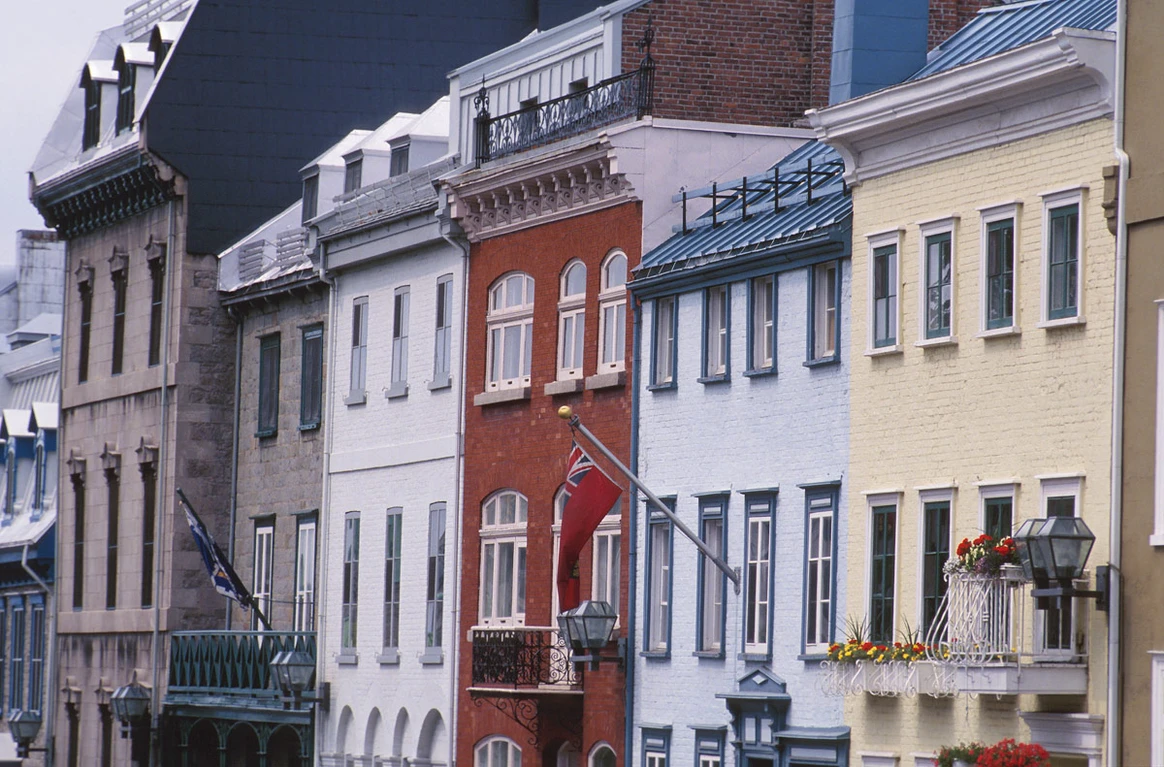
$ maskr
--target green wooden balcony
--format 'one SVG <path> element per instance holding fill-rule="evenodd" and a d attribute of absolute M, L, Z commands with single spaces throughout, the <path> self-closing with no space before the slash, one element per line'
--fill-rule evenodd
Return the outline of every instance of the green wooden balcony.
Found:
<path fill-rule="evenodd" d="M 221 703 L 282 708 L 283 702 L 270 666 L 271 659 L 283 650 L 299 650 L 316 659 L 316 632 L 212 631 L 174 632 L 171 636 L 168 688 L 166 695 L 167 704 L 197 703 L 206 704 Z"/>

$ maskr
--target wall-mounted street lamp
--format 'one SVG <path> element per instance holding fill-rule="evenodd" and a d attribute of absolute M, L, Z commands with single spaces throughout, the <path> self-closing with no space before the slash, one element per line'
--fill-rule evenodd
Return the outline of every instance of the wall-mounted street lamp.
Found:
<path fill-rule="evenodd" d="M 329 686 L 327 683 L 323 684 L 318 695 L 308 695 L 304 693 L 314 684 L 316 666 L 313 658 L 305 652 L 298 650 L 285 650 L 276 654 L 269 662 L 285 704 L 298 711 L 302 702 L 319 703 L 321 710 L 328 711 Z"/>
<path fill-rule="evenodd" d="M 131 739 L 132 759 L 139 764 L 148 763 L 151 728 L 150 723 L 151 701 L 151 689 L 137 682 L 136 673 L 130 683 L 116 689 L 110 696 L 110 704 L 115 718 L 121 723 L 121 737 Z"/>
<path fill-rule="evenodd" d="M 573 663 L 591 662 L 591 670 L 597 670 L 602 661 L 624 662 L 624 649 L 620 646 L 618 656 L 601 656 L 601 652 L 612 640 L 618 615 L 608 602 L 585 600 L 575 608 L 563 612 L 557 618 L 560 629 L 571 652 Z"/>
<path fill-rule="evenodd" d="M 1013 536 L 1018 556 L 1025 575 L 1036 586 L 1031 592 L 1040 609 L 1047 609 L 1051 598 L 1093 597 L 1097 599 L 1097 609 L 1107 610 L 1107 566 L 1097 568 L 1097 590 L 1078 590 L 1073 583 L 1082 577 L 1087 560 L 1096 538 L 1081 517 L 1064 517 L 1026 519 Z"/>
<path fill-rule="evenodd" d="M 43 752 L 48 749 L 31 746 L 38 736 L 42 723 L 42 718 L 40 712 L 16 710 L 12 713 L 8 720 L 9 731 L 17 747 L 17 757 L 21 759 L 28 758 L 31 752 Z"/>

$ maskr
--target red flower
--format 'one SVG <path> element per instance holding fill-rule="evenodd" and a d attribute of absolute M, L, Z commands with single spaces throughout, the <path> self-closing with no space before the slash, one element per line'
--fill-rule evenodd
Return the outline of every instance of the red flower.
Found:
<path fill-rule="evenodd" d="M 861 645 L 861 649 L 866 652 L 870 651 L 874 646 L 872 642 L 866 642 Z"/>
<path fill-rule="evenodd" d="M 1001 545 L 994 548 L 995 553 L 1003 557 L 1008 557 L 1011 552 L 1008 546 Z"/>
<path fill-rule="evenodd" d="M 971 545 L 968 539 L 963 539 L 961 543 L 957 546 L 957 555 L 960 557 L 964 556 L 970 551 Z"/>

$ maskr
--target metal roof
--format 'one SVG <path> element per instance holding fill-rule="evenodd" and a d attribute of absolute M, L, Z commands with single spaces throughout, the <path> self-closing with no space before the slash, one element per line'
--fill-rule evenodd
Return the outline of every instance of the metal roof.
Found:
<path fill-rule="evenodd" d="M 772 168 L 761 178 L 768 178 L 767 186 L 753 187 L 747 192 L 748 218 L 742 218 L 743 196 L 735 182 L 727 182 L 723 186 L 731 196 L 715 206 L 716 216 L 727 219 L 716 226 L 710 226 L 711 210 L 701 216 L 686 234 L 678 233 L 644 256 L 640 266 L 635 270 L 637 279 L 699 266 L 707 263 L 825 237 L 848 222 L 852 208 L 851 197 L 846 193 L 840 172 L 831 174 L 827 180 L 813 185 L 811 203 L 807 199 L 805 178 L 808 164 L 818 167 L 841 162 L 839 155 L 825 144 L 813 141 L 797 149 L 774 166 L 781 181 L 779 211 L 775 209 Z M 749 177 L 748 184 L 757 184 L 757 179 Z"/>
<path fill-rule="evenodd" d="M 1046 38 L 1056 29 L 1067 27 L 1094 30 L 1107 30 L 1116 23 L 1117 0 L 1030 0 L 1026 2 L 1011 3 L 980 10 L 974 19 L 931 52 L 929 63 L 908 79 L 915 80 Z"/>
<path fill-rule="evenodd" d="M 316 221 L 322 239 L 329 239 L 388 220 L 437 206 L 438 200 L 435 183 L 442 175 L 457 167 L 458 156 L 449 156 L 405 174 L 386 179 L 354 192 L 332 211 L 319 217 Z"/>

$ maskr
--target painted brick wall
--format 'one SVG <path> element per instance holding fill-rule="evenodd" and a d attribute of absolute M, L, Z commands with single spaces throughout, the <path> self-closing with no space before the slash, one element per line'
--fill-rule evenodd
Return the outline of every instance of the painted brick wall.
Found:
<path fill-rule="evenodd" d="M 567 723 L 581 719 L 583 757 L 601 740 L 611 745 L 623 765 L 624 676 L 612 667 L 587 673 L 584 702 L 543 703 L 539 747 L 526 746 L 530 733 L 490 705 L 475 706 L 464 689 L 470 686 L 472 649 L 464 634 L 478 621 L 481 503 L 494 491 L 511 487 L 529 498 L 526 626 L 548 626 L 551 622 L 553 496 L 563 481 L 572 436 L 555 412 L 560 405 L 572 405 L 590 429 L 618 455 L 629 459 L 630 386 L 552 397 L 543 395 L 544 385 L 556 379 L 557 309 L 560 271 L 571 258 L 580 258 L 587 266 L 587 317 L 584 341 L 585 376 L 595 374 L 597 347 L 597 300 L 601 262 L 612 248 L 623 248 L 632 269 L 639 261 L 642 222 L 639 203 L 627 204 L 475 243 L 471 257 L 467 355 L 463 573 L 460 692 L 457 756 L 460 765 L 473 764 L 473 746 L 487 735 L 504 734 L 523 746 L 523 764 L 529 767 L 552 764 L 558 746 L 570 736 Z M 484 389 L 486 342 L 484 319 L 488 288 L 501 275 L 520 268 L 536 280 L 530 400 L 482 407 L 472 405 L 473 397 Z M 581 555 L 582 594 L 590 593 L 590 546 Z M 624 568 L 620 604 L 626 606 L 626 574 Z M 627 356 L 629 361 L 631 334 L 628 321 Z M 623 540 L 628 540 L 624 513 Z"/>
<path fill-rule="evenodd" d="M 901 264 L 902 354 L 867 358 L 868 242 L 856 234 L 853 247 L 851 486 L 855 498 L 865 491 L 895 488 L 904 490 L 898 517 L 897 614 L 917 626 L 919 486 L 952 483 L 956 488 L 951 510 L 954 541 L 980 531 L 980 497 L 975 483 L 1011 479 L 1018 482 L 1014 521 L 1040 515 L 1040 475 L 1084 473 L 1081 514 L 1097 537 L 1088 565 L 1091 570 L 1108 559 L 1114 238 L 1107 231 L 1102 207 L 1103 167 L 1112 164 L 1110 121 L 1099 120 L 982 150 L 864 182 L 853 190 L 855 234 L 905 227 Z M 956 741 L 1030 737 L 1015 711 L 1050 705 L 1034 698 L 933 700 L 924 696 L 891 701 L 862 696 L 846 699 L 846 718 L 853 728 L 853 751 L 893 751 L 904 760 Z M 1083 326 L 1039 329 L 1044 192 L 1087 185 L 1083 208 Z M 1008 201 L 1022 203 L 1017 230 L 1016 304 L 1021 336 L 978 338 L 981 282 L 979 208 Z M 918 349 L 919 222 L 957 214 L 954 251 L 954 346 Z M 1057 698 L 1057 710 L 1103 712 L 1106 662 L 1104 616 L 1091 610 L 1088 623 L 1090 692 L 1084 699 Z M 854 553 L 848 581 L 850 612 L 861 615 L 867 587 L 867 508 L 856 504 L 850 509 L 849 550 Z M 1028 612 L 1026 648 L 1032 647 Z"/>

